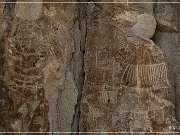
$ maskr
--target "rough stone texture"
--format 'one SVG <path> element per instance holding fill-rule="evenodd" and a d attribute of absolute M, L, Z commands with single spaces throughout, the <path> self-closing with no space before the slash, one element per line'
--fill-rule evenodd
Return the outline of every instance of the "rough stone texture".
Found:
<path fill-rule="evenodd" d="M 33 21 L 38 20 L 41 16 L 42 18 L 42 3 L 36 4 L 38 3 L 20 3 L 21 4 L 17 4 L 16 7 L 15 11 L 16 13 L 16 17 L 19 18 L 24 19 L 22 20 L 27 20 L 31 21 L 29 20 Z M 38 0 L 32 0 L 32 2 L 34 1 L 35 2 L 42 2 L 42 0 L 36 1 Z M 18 2 L 22 2 L 22 0 L 18 0 Z"/>
<path fill-rule="evenodd" d="M 97 3 L 99 4 L 94 4 L 100 8 L 112 17 L 112 20 L 116 21 L 125 26 L 125 27 L 129 27 L 134 34 L 143 36 L 147 38 L 151 38 L 153 35 L 155 31 L 156 27 L 156 20 L 153 14 L 149 11 L 150 9 L 153 10 L 153 9 L 152 5 L 142 8 L 142 4 L 141 6 L 133 4 L 113 4 L 115 5 L 115 9 L 114 7 L 109 7 L 109 4 L 101 4 Z M 103 10 L 102 8 L 103 6 Z"/>
<path fill-rule="evenodd" d="M 77 130 L 78 126 L 77 122 L 74 122 L 74 119 L 78 119 L 79 116 L 74 114 L 79 112 L 77 108 L 78 93 L 81 91 L 83 82 L 83 51 L 84 39 L 86 31 L 84 26 L 81 26 L 81 23 L 77 18 L 79 15 L 77 4 L 50 4 L 40 3 L 36 4 L 22 3 L 17 4 L 6 4 L 4 12 L 4 20 L 7 27 L 5 34 L 3 34 L 3 41 L 0 49 L 2 53 L 1 62 L 5 59 L 5 63 L 3 63 L 1 68 L 5 70 L 5 75 L 1 74 L 2 83 L 1 84 L 2 89 L 1 98 L 3 98 L 2 103 L 1 119 L 0 128 L 3 127 L 2 131 L 27 132 L 27 131 L 36 132 L 60 131 L 65 132 L 69 132 L 73 130 Z M 7 104 L 5 108 L 3 104 Z M 6 54 L 3 56 L 3 51 Z M 1 8 L 3 11 L 3 4 Z M 82 27 L 83 30 L 79 29 Z"/>
<path fill-rule="evenodd" d="M 132 28 L 132 30 L 134 34 L 143 36 L 147 38 L 151 38 L 154 34 L 156 27 L 156 21 L 154 17 L 154 16 L 147 14 L 141 14 L 137 16 L 137 22 Z"/>
<path fill-rule="evenodd" d="M 177 109 L 179 105 L 179 96 L 178 83 L 179 85 L 178 76 L 179 78 L 178 71 L 178 61 L 179 59 L 177 50 L 179 45 L 179 34 L 177 33 L 165 33 L 157 31 L 156 32 L 154 36 L 154 40 L 157 45 L 164 50 L 165 54 L 166 54 L 169 67 L 170 71 L 170 81 L 172 88 L 175 92 L 176 104 L 176 116 L 179 121 L 179 109 Z"/>
<path fill-rule="evenodd" d="M 151 131 L 159 132 L 170 131 L 176 131 L 168 127 L 176 125 L 176 119 L 180 122 L 179 91 L 180 86 L 179 65 L 179 51 L 178 10 L 178 4 L 156 4 L 152 3 L 146 4 L 141 3 L 107 4 L 102 3 L 76 4 L 50 4 L 42 2 L 61 2 L 57 0 L 32 0 L 31 2 L 38 1 L 43 3 L 24 3 L 0 4 L 0 131 L 15 131 L 19 132 L 26 131 L 36 131 L 40 132 L 49 131 L 63 132 L 80 131 Z M 68 0 L 68 2 L 74 2 L 77 0 Z M 125 1 L 123 0 L 111 0 L 114 1 Z M 16 0 L 6 0 L 15 2 Z M 22 2 L 26 0 L 17 0 Z M 147 0 L 152 2 L 156 0 Z M 93 0 L 101 2 L 100 0 Z"/>
<path fill-rule="evenodd" d="M 5 5 L 4 4 L 0 4 L 0 25 L 1 23 L 0 28 L 0 42 L 2 40 L 2 36 L 6 28 L 6 25 L 3 18 L 3 10 Z"/>
<path fill-rule="evenodd" d="M 137 34 L 138 35 L 143 35 L 144 37 L 151 38 L 153 35 L 155 31 L 156 27 L 156 21 L 154 17 L 154 16 L 151 15 L 146 13 L 141 13 L 137 11 L 131 11 L 133 10 L 127 11 L 125 9 L 124 13 L 119 14 L 115 16 L 116 19 L 122 21 L 127 25 L 127 23 L 132 27 L 131 29 L 133 33 Z"/>
<path fill-rule="evenodd" d="M 169 82 L 169 73 L 166 59 L 163 51 L 143 34 L 139 37 L 139 32 L 135 33 L 131 33 L 131 26 L 124 28 L 123 29 L 125 22 L 121 21 L 120 18 L 116 19 L 106 13 L 103 6 L 99 9 L 99 7 L 92 4 L 89 7 L 87 28 L 88 26 L 85 58 L 85 79 L 82 97 L 81 106 L 80 131 L 91 132 L 97 131 L 98 132 L 122 132 L 126 131 L 147 132 L 153 131 L 154 132 L 160 132 L 171 131 L 168 126 L 176 125 L 176 120 L 174 110 L 174 93 Z M 109 4 L 109 8 L 114 9 L 117 13 L 120 6 Z M 141 27 L 146 27 L 142 24 L 138 31 L 141 31 Z M 120 12 L 118 17 L 121 15 Z"/>
<path fill-rule="evenodd" d="M 178 32 L 178 13 L 177 9 L 172 5 L 174 4 L 168 3 L 169 4 L 165 3 L 167 4 L 163 3 L 159 3 L 161 4 L 156 4 L 155 10 L 154 10 L 156 18 L 158 25 L 159 30 L 165 32 Z M 162 0 L 158 0 L 158 2 L 162 2 Z M 169 1 L 165 1 L 163 2 L 167 2 Z"/>
<path fill-rule="evenodd" d="M 156 18 L 160 18 L 162 20 L 168 17 L 168 20 L 165 20 L 162 23 L 166 24 L 166 26 L 163 27 L 167 30 L 164 31 L 164 29 L 160 29 L 161 25 L 162 26 L 159 22 L 158 25 L 158 29 L 157 29 L 153 38 L 156 44 L 164 50 L 165 54 L 166 54 L 170 69 L 170 77 L 172 88 L 174 89 L 175 93 L 175 97 L 176 101 L 175 103 L 176 107 L 175 109 L 176 113 L 176 117 L 179 123 L 180 119 L 180 108 L 179 110 L 180 102 L 179 97 L 180 93 L 179 88 L 180 88 L 179 64 L 180 55 L 179 54 L 179 41 L 180 43 L 179 36 L 179 15 L 178 17 L 179 12 L 177 11 L 179 7 L 179 4 L 165 4 L 167 5 L 161 4 L 156 4 L 155 9 L 155 11 L 159 11 L 160 10 L 159 8 L 163 9 L 159 14 L 155 14 Z M 165 12 L 167 13 L 169 12 L 172 14 L 165 15 L 164 11 Z M 170 22 L 167 24 L 166 21 Z M 175 30 L 176 28 L 176 32 Z"/>

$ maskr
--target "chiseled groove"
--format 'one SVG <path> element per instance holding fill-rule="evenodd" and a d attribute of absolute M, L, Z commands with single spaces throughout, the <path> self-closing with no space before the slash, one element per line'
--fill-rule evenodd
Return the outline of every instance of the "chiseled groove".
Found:
<path fill-rule="evenodd" d="M 139 65 L 137 66 L 138 70 L 138 75 L 140 78 L 140 84 L 143 85 L 149 85 L 156 84 L 158 82 L 162 82 L 163 80 L 167 80 L 167 68 L 165 64 L 166 63 L 159 63 L 161 64 L 145 65 Z M 137 74 L 135 69 L 136 67 L 136 66 L 131 64 L 127 64 L 125 70 L 124 69 L 123 75 L 121 79 L 122 82 L 129 82 L 127 83 L 133 85 L 137 83 L 136 81 L 137 77 L 136 79 Z"/>
<path fill-rule="evenodd" d="M 140 74 L 139 75 L 141 78 L 141 84 L 143 85 L 154 84 L 156 83 L 167 79 L 167 74 L 166 65 L 163 63 L 159 64 L 153 65 L 140 65 L 138 66 L 138 70 Z"/>
<path fill-rule="evenodd" d="M 134 82 L 133 83 L 132 85 L 136 85 L 137 80 L 136 75 L 136 68 L 138 67 L 134 68 L 133 69 L 133 78 L 132 78 Z"/>
<path fill-rule="evenodd" d="M 127 64 L 125 70 L 124 69 L 123 75 L 121 79 L 122 82 L 125 82 L 129 84 L 127 85 L 136 85 L 137 81 L 136 74 L 137 76 L 136 69 L 137 66 L 132 64 Z"/>
<path fill-rule="evenodd" d="M 133 80 L 133 76 L 132 78 L 133 74 L 133 68 L 130 68 L 130 72 L 129 77 L 130 78 Z M 129 83 L 132 85 L 133 83 L 133 81 Z"/>

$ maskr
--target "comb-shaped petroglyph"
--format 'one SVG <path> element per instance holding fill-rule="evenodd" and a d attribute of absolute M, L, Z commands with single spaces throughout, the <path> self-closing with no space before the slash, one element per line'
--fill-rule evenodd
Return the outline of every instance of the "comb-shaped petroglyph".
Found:
<path fill-rule="evenodd" d="M 109 42 L 103 39 L 99 39 L 99 41 L 94 41 L 92 36 L 89 40 L 85 59 L 89 59 L 85 62 L 86 76 L 84 88 L 81 105 L 81 116 L 80 131 L 97 131 L 122 132 L 126 131 L 130 132 L 134 131 L 141 132 L 160 131 L 162 132 L 169 131 L 169 126 L 176 124 L 174 113 L 174 104 L 171 95 L 171 87 L 168 78 L 168 69 L 165 57 L 163 51 L 159 48 L 150 40 L 140 36 L 136 36 L 131 34 L 128 37 L 128 33 L 120 34 L 116 32 L 114 38 Z M 98 114 L 95 110 L 101 111 L 99 117 L 92 117 L 92 107 L 95 108 L 94 112 Z M 123 47 L 117 47 L 118 41 L 116 40 L 118 36 L 122 37 L 119 46 L 124 43 Z M 88 73 L 93 71 L 94 74 L 92 78 Z M 97 52 L 95 57 L 91 57 L 94 52 Z M 91 66 L 93 63 L 94 67 Z"/>

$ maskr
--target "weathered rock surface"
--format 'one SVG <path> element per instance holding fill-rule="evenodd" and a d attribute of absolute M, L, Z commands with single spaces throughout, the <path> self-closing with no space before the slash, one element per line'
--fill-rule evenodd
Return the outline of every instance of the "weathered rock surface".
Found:
<path fill-rule="evenodd" d="M 156 27 L 156 21 L 154 17 L 155 16 L 150 15 L 145 13 L 146 14 L 141 14 L 137 16 L 137 22 L 132 28 L 132 30 L 134 34 L 143 36 L 147 38 L 151 38 L 154 34 Z"/>
<path fill-rule="evenodd" d="M 15 8 L 16 16 L 16 17 L 24 20 L 34 21 L 40 19 L 42 17 L 43 13 L 42 7 L 42 3 L 37 3 L 39 4 L 35 3 L 19 3 L 21 4 L 16 4 L 16 10 Z M 42 2 L 42 0 L 37 1 L 33 0 L 31 1 L 34 2 L 32 1 L 37 2 Z M 19 0 L 18 0 L 18 2 L 23 2 Z"/>
<path fill-rule="evenodd" d="M 2 74 L 2 82 L 5 88 L 2 88 L 2 96 L 7 96 L 6 102 L 10 101 L 9 108 L 4 107 L 5 111 L 1 111 L 1 112 L 2 116 L 5 112 L 5 116 L 0 118 L 8 124 L 4 125 L 4 130 L 16 132 L 42 132 L 55 131 L 70 132 L 74 125 L 75 131 L 78 123 L 74 123 L 74 119 L 79 116 L 75 116 L 78 94 L 81 90 L 83 78 L 83 60 L 82 62 L 83 54 L 83 45 L 85 35 L 85 31 L 81 32 L 79 25 L 81 27 L 80 20 L 76 19 L 78 15 L 78 8 L 77 4 L 53 4 L 43 3 L 43 1 L 39 1 L 40 3 L 28 3 L 6 4 L 5 9 L 4 20 L 8 28 L 3 35 L 2 49 L 1 50 L 5 52 L 4 58 L 2 54 L 2 60 L 6 59 L 4 65 L 5 75 Z"/>
<path fill-rule="evenodd" d="M 158 3 L 160 4 L 156 4 L 155 10 L 154 10 L 156 18 L 158 25 L 159 30 L 165 32 L 178 32 L 178 13 L 177 8 L 174 7 L 173 4 L 169 3 Z M 162 0 L 158 0 L 158 2 L 163 2 L 163 1 Z M 164 2 L 168 2 L 169 1 L 164 1 Z"/>
<path fill-rule="evenodd" d="M 154 36 L 154 40 L 157 45 L 161 48 L 162 48 L 165 53 L 167 57 L 167 61 L 169 66 L 170 73 L 169 71 L 170 79 L 171 89 L 175 91 L 176 104 L 176 108 L 179 106 L 179 95 L 178 97 L 179 90 L 177 89 L 178 87 L 178 73 L 177 75 L 178 69 L 177 70 L 178 64 L 178 55 L 177 48 L 179 45 L 179 38 L 178 40 L 179 34 L 177 33 L 165 33 L 157 31 L 156 32 Z M 178 119 L 179 109 L 176 109 L 177 120 Z"/>
<path fill-rule="evenodd" d="M 176 122 L 174 110 L 174 99 L 173 95 L 174 93 L 169 82 L 169 75 L 167 61 L 162 50 L 158 47 L 150 40 L 144 34 L 140 31 L 146 26 L 141 24 L 138 31 L 131 34 L 131 26 L 123 28 L 125 23 L 120 17 L 122 15 L 119 13 L 118 19 L 115 19 L 104 11 L 102 6 L 100 11 L 96 5 L 91 5 L 88 15 L 88 27 L 85 58 L 85 80 L 81 104 L 80 131 L 91 132 L 127 132 L 152 132 L 162 132 L 171 131 L 168 126 L 176 125 Z M 109 5 L 118 12 L 116 5 Z M 154 22 L 154 29 L 155 31 L 156 24 Z M 152 29 L 149 26 L 146 30 Z"/>
<path fill-rule="evenodd" d="M 180 88 L 179 65 L 179 36 L 178 5 L 174 4 L 134 3 L 113 4 L 97 3 L 80 4 L 74 3 L 42 3 L 45 2 L 61 2 L 57 0 L 31 0 L 40 3 L 1 3 L 0 6 L 0 132 L 12 131 L 13 132 L 47 132 L 51 131 L 55 132 L 88 131 L 103 131 L 119 132 L 123 131 L 150 132 L 163 132 L 176 131 L 170 126 L 176 126 L 177 120 L 180 121 L 179 88 Z M 76 0 L 69 0 L 63 2 L 76 2 Z M 6 0 L 11 2 L 15 2 L 16 0 Z M 24 2 L 24 0 L 17 0 L 19 2 Z M 149 2 L 155 2 L 155 0 L 149 0 Z M 125 1 L 123 0 L 111 0 L 114 1 Z M 100 0 L 93 0 L 100 3 Z"/>
<path fill-rule="evenodd" d="M 180 60 L 179 53 L 179 41 L 180 43 L 179 36 L 179 15 L 178 17 L 179 12 L 177 11 L 179 7 L 179 4 L 156 4 L 154 8 L 155 12 L 155 16 L 157 19 L 157 21 L 160 20 L 160 22 L 158 22 L 158 29 L 157 29 L 153 38 L 153 39 L 157 45 L 163 49 L 167 57 L 168 62 L 170 69 L 170 81 L 172 88 L 175 92 L 175 106 L 176 117 L 179 123 L 180 119 L 180 104 L 179 97 L 180 93 L 179 88 L 180 84 L 179 82 L 180 78 L 179 73 L 179 58 Z M 160 27 L 164 26 L 163 27 L 163 28 Z"/>

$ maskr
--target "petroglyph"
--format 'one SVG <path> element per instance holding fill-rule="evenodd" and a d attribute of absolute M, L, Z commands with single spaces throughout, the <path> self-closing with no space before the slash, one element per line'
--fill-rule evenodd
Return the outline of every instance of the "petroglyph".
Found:
<path fill-rule="evenodd" d="M 46 98 L 47 91 L 45 89 L 47 79 L 51 81 L 53 79 L 49 78 L 49 74 L 44 75 L 44 68 L 50 57 L 54 57 L 58 50 L 57 49 L 58 44 L 57 32 L 56 28 L 51 25 L 45 26 L 43 21 L 38 22 L 34 23 L 34 22 L 29 23 L 25 21 L 19 21 L 17 24 L 16 34 L 14 36 L 8 37 L 6 45 L 7 55 L 6 57 L 7 61 L 7 70 L 4 79 L 6 85 L 10 91 L 10 97 L 13 101 L 13 107 L 15 112 L 19 113 L 18 117 L 16 117 L 14 122 L 12 122 L 12 129 L 14 126 L 14 131 L 38 131 L 42 132 L 49 131 L 49 124 L 48 111 L 49 107 L 48 102 Z M 44 33 L 45 28 L 49 30 L 49 33 Z M 50 70 L 56 69 L 51 67 Z M 49 38 L 54 39 L 49 41 Z"/>
<path fill-rule="evenodd" d="M 98 132 L 114 132 L 128 131 L 147 132 L 151 131 L 158 132 L 174 131 L 172 127 L 177 124 L 173 110 L 177 110 L 177 117 L 179 108 L 174 109 L 175 105 L 178 106 L 178 102 L 174 103 L 173 88 L 177 89 L 176 96 L 178 98 L 179 81 L 178 57 L 178 12 L 172 3 L 159 4 L 149 3 L 129 3 L 125 0 L 111 0 L 114 1 L 126 1 L 127 3 L 95 3 L 101 0 L 93 0 L 89 3 L 75 3 L 79 0 L 68 0 L 69 3 L 51 3 L 51 0 L 32 0 L 32 3 L 23 3 L 25 0 L 5 0 L 12 3 L 4 3 L 0 4 L 0 89 L 0 132 L 12 131 L 23 132 L 46 132 L 50 131 L 61 132 L 81 131 Z M 169 65 L 173 65 L 172 72 L 175 68 L 176 75 L 169 79 Z M 155 37 L 158 42 L 163 51 L 152 42 Z M 164 50 L 170 59 L 168 64 L 164 54 Z M 177 77 L 176 86 L 170 81 Z M 159 34 L 163 33 L 164 36 L 157 36 L 157 29 Z"/>
<path fill-rule="evenodd" d="M 86 76 L 81 106 L 81 116 L 80 131 L 97 131 L 122 132 L 126 131 L 130 132 L 134 131 L 139 132 L 162 131 L 160 132 L 169 131 L 169 126 L 177 124 L 176 123 L 174 112 L 174 103 L 171 96 L 171 88 L 168 77 L 168 68 L 163 51 L 155 45 L 152 41 L 141 36 L 134 35 L 125 30 L 121 30 L 110 23 L 101 23 L 102 19 L 98 19 L 100 26 L 97 27 L 90 23 L 89 26 L 89 33 L 86 47 L 85 62 L 85 70 Z M 91 114 L 97 114 L 98 117 L 95 117 Z M 109 33 L 107 38 L 105 33 Z M 96 36 L 98 36 L 98 40 L 96 40 Z"/>

